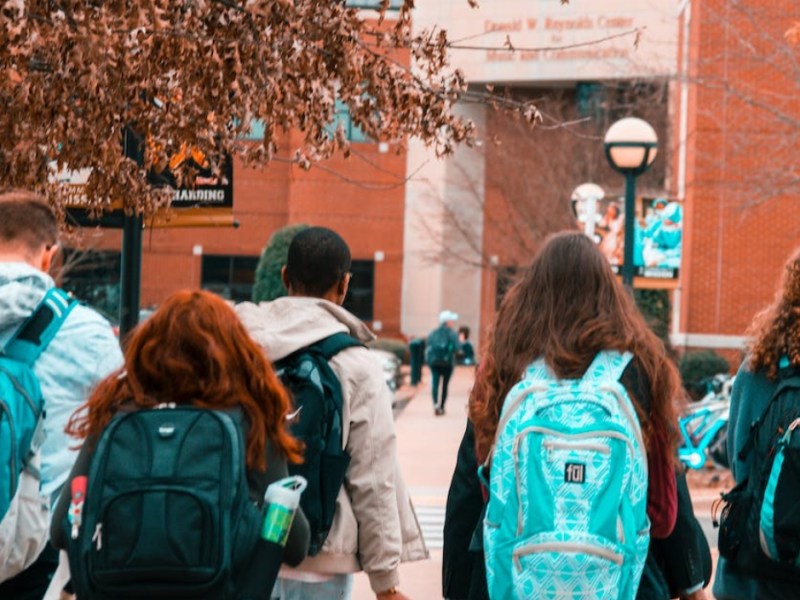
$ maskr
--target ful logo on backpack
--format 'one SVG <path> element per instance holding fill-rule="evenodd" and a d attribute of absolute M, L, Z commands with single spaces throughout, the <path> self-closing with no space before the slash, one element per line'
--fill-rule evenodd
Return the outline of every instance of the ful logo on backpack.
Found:
<path fill-rule="evenodd" d="M 339 333 L 299 350 L 276 362 L 275 366 L 280 379 L 290 392 L 297 411 L 291 425 L 291 433 L 305 444 L 303 464 L 289 466 L 290 475 L 301 475 L 309 483 L 301 498 L 300 504 L 308 520 L 311 536 L 308 555 L 316 555 L 320 551 L 333 523 L 337 496 L 344 482 L 351 457 L 343 447 L 343 401 L 340 383 L 329 364 L 332 357 L 346 348 L 362 345 L 358 340 L 344 333 Z"/>
<path fill-rule="evenodd" d="M 632 357 L 629 353 L 600 352 L 580 380 L 557 380 L 542 360 L 533 363 L 505 400 L 490 463 L 490 497 L 483 525 L 489 595 L 494 600 L 538 598 L 601 598 L 634 599 L 649 545 L 649 521 L 646 513 L 647 491 L 647 463 L 640 426 L 632 403 L 619 379 Z"/>
<path fill-rule="evenodd" d="M 117 414 L 99 437 L 91 463 L 80 527 L 73 529 L 66 515 L 62 525 L 67 533 L 71 575 L 78 597 L 84 600 L 110 600 L 120 598 L 239 598 L 249 563 L 259 544 L 260 512 L 249 498 L 243 434 L 238 422 L 230 413 L 186 406 L 163 405 L 157 409 L 145 409 Z"/>
<path fill-rule="evenodd" d="M 735 563 L 738 569 L 752 576 L 800 582 L 800 513 L 796 510 L 800 500 L 800 483 L 797 478 L 800 471 L 800 372 L 783 368 L 779 373 L 778 383 L 762 414 L 751 427 L 749 436 L 739 456 L 743 460 L 750 459 L 749 477 L 722 497 L 725 504 L 720 522 L 719 550 L 724 557 Z"/>
<path fill-rule="evenodd" d="M 44 402 L 38 380 L 33 371 L 33 364 L 56 334 L 75 304 L 64 291 L 55 288 L 48 291 L 34 312 L 18 329 L 4 347 L 0 359 L 0 581 L 4 581 L 20 573 L 35 561 L 47 543 L 49 522 L 49 501 L 40 495 L 40 448 L 44 440 L 43 422 Z"/>

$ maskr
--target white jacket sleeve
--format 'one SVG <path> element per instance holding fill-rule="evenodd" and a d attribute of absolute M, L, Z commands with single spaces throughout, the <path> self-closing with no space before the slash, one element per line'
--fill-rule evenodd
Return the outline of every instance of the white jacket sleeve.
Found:
<path fill-rule="evenodd" d="M 341 377 L 345 405 L 345 421 L 350 425 L 345 447 L 352 457 L 345 485 L 358 526 L 358 554 L 362 568 L 369 576 L 372 589 L 377 593 L 399 584 L 398 568 L 402 551 L 402 536 L 396 489 L 397 455 L 391 395 L 378 362 L 365 348 L 354 348 L 343 352 L 333 360 L 342 366 Z"/>

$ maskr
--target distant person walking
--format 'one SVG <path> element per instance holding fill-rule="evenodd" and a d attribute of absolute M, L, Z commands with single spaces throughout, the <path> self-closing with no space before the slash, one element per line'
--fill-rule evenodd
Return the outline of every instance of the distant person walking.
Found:
<path fill-rule="evenodd" d="M 675 412 L 682 394 L 678 371 L 593 242 L 580 232 L 552 235 L 503 300 L 471 399 L 470 409 L 479 463 L 490 457 L 490 493 L 483 527 L 488 589 L 491 599 L 557 597 L 633 599 L 637 594 L 651 537 L 666 538 L 677 521 Z"/>
<path fill-rule="evenodd" d="M 435 415 L 439 416 L 444 414 L 448 391 L 449 382 L 452 375 L 456 359 L 456 352 L 460 344 L 458 335 L 453 328 L 454 323 L 458 318 L 458 314 L 448 310 L 443 310 L 439 316 L 439 326 L 430 333 L 427 339 L 425 354 L 426 362 L 432 373 L 432 397 Z M 441 400 L 439 394 L 439 384 L 441 380 Z"/>

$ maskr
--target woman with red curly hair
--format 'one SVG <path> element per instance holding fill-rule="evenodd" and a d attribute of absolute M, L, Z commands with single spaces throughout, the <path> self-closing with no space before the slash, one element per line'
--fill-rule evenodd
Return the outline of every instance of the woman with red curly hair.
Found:
<path fill-rule="evenodd" d="M 131 333 L 124 352 L 124 366 L 100 383 L 84 406 L 73 414 L 67 426 L 68 433 L 85 441 L 69 479 L 88 473 L 97 440 L 117 413 L 156 408 L 166 403 L 227 412 L 239 423 L 243 432 L 249 494 L 251 500 L 259 504 L 269 483 L 287 476 L 287 462 L 301 463 L 301 444 L 287 432 L 286 423 L 291 407 L 290 399 L 265 356 L 246 331 L 231 307 L 219 297 L 204 291 L 181 291 L 170 296 L 151 317 Z M 308 523 L 299 508 L 286 545 L 283 560 L 289 564 L 299 564 L 306 555 L 309 536 Z M 62 526 L 70 501 L 69 482 L 57 505 L 51 527 L 51 539 L 57 547 L 66 548 L 66 536 Z"/>

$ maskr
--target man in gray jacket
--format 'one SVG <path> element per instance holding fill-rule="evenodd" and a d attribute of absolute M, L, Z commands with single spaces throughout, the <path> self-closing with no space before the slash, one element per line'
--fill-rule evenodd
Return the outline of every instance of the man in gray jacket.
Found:
<path fill-rule="evenodd" d="M 64 429 L 70 416 L 86 399 L 96 384 L 123 363 L 120 347 L 109 323 L 95 311 L 78 304 L 69 314 L 53 339 L 32 367 L 40 383 L 44 402 L 45 415 L 44 426 L 45 437 L 41 450 L 41 502 L 46 510 L 55 500 L 68 475 L 76 456 L 75 441 L 66 436 Z M 18 191 L 0 192 L 0 349 L 4 346 L 23 321 L 33 312 L 48 290 L 56 285 L 48 273 L 58 250 L 58 224 L 50 207 L 32 192 Z M 41 599 L 49 583 L 58 561 L 58 554 L 48 545 L 43 551 L 47 530 L 33 531 L 23 525 L 24 531 L 1 531 L 0 547 L 5 549 L 8 544 L 26 544 L 42 553 L 30 567 L 0 585 L 0 598 Z"/>
<path fill-rule="evenodd" d="M 400 561 L 425 559 L 428 553 L 398 466 L 390 393 L 386 385 L 380 364 L 366 347 L 350 347 L 335 355 L 329 363 L 341 384 L 343 399 L 343 443 L 351 458 L 344 484 L 338 495 L 333 525 L 320 553 L 307 559 L 296 569 L 283 568 L 273 597 L 283 600 L 336 600 L 350 598 L 354 571 L 365 570 L 377 598 L 399 600 L 407 598 L 398 591 Z M 326 228 L 313 227 L 299 233 L 290 244 L 287 262 L 282 271 L 282 278 L 289 296 L 258 305 L 244 303 L 237 306 L 237 312 L 255 340 L 263 347 L 270 360 L 275 361 L 339 332 L 348 333 L 363 343 L 375 338 L 366 325 L 342 307 L 349 286 L 351 257 L 348 246 L 338 234 Z"/>

